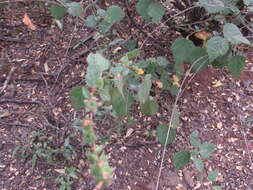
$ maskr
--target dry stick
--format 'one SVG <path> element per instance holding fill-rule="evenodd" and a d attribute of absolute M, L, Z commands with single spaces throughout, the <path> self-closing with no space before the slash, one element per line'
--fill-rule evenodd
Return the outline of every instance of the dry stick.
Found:
<path fill-rule="evenodd" d="M 71 44 L 74 37 L 74 31 L 75 31 L 77 27 L 78 19 L 80 17 L 77 17 L 75 21 L 75 25 L 73 29 L 73 33 L 72 31 L 73 34 L 69 42 L 68 47 L 65 53 L 64 57 L 66 58 L 67 55 L 71 47 Z M 59 77 L 64 69 L 68 64 L 67 62 L 66 64 L 62 65 L 62 67 L 60 69 L 59 73 L 58 73 L 54 83 L 52 89 L 55 87 L 56 83 L 57 82 Z M 87 10 L 90 6 L 88 5 L 84 10 L 83 12 L 86 12 Z M 82 4 L 83 4 L 83 1 L 85 0 L 83 0 L 79 3 Z"/>
<path fill-rule="evenodd" d="M 243 133 L 245 143 L 246 147 L 249 157 L 249 161 L 250 163 L 248 164 L 252 164 L 253 163 L 252 160 L 251 153 L 249 149 L 248 142 L 246 135 L 244 131 L 241 131 L 241 133 Z M 242 119 L 240 119 L 241 126 L 243 124 L 242 121 Z M 252 171 L 253 173 L 253 170 Z"/>
<path fill-rule="evenodd" d="M 0 100 L 0 104 L 12 103 L 13 104 L 23 105 L 28 104 L 28 105 L 31 104 L 32 105 L 33 104 L 40 105 L 44 105 L 40 102 L 36 101 L 29 101 L 17 100 L 3 99 L 5 100 Z"/>
<path fill-rule="evenodd" d="M 163 46 L 162 45 L 164 44 L 158 43 L 160 42 L 156 40 L 151 34 L 152 34 L 153 34 L 154 30 L 150 35 L 150 33 L 144 31 L 141 27 L 141 26 L 138 25 L 131 16 L 130 13 L 130 7 L 128 1 L 129 0 L 125 0 L 125 4 L 127 8 L 126 11 L 128 17 L 130 21 L 140 32 L 146 36 L 147 36 L 146 39 L 150 39 L 149 38 L 153 40 L 153 45 L 158 49 L 164 53 L 166 53 Z"/>
<path fill-rule="evenodd" d="M 7 87 L 9 82 L 10 82 L 12 75 L 16 69 L 16 67 L 12 67 L 9 73 L 8 74 L 8 75 L 6 79 L 0 92 L 0 97 L 2 95 L 4 91 Z"/>
<path fill-rule="evenodd" d="M 244 131 L 242 131 L 244 138 L 245 144 L 247 149 L 248 155 L 249 153 L 249 159 L 251 165 L 253 163 L 252 160 L 251 153 L 248 146 L 247 138 Z"/>
<path fill-rule="evenodd" d="M 158 176 L 156 185 L 156 189 L 154 190 L 158 190 L 159 189 L 159 185 L 162 171 L 162 168 L 164 161 L 166 149 L 166 145 L 168 141 L 170 130 L 172 126 L 172 121 L 175 115 L 176 110 L 177 106 L 177 103 L 182 94 L 185 89 L 185 87 L 182 91 L 182 87 L 185 82 L 185 81 L 188 76 L 188 72 L 189 74 L 195 64 L 197 63 L 202 59 L 206 57 L 207 56 L 203 56 L 196 60 L 191 66 L 187 72 L 187 73 L 184 78 L 179 88 L 179 90 L 177 94 L 175 102 L 173 106 L 171 117 L 169 124 L 169 127 L 166 136 L 165 144 L 163 149 L 162 156 L 161 164 L 160 164 Z M 196 73 L 191 77 L 191 79 L 190 81 L 195 77 Z M 198 69 L 204 64 L 207 60 L 200 65 Z"/>
<path fill-rule="evenodd" d="M 250 23 L 243 17 L 239 17 L 239 20 L 240 18 L 242 25 L 243 23 L 243 27 L 246 27 L 249 31 L 253 33 L 253 28 L 250 28 L 247 23 Z"/>
<path fill-rule="evenodd" d="M 150 33 L 149 34 L 143 42 L 139 49 L 142 49 L 147 40 L 151 37 L 150 36 L 159 29 L 164 27 L 163 25 L 172 19 L 188 11 L 197 7 L 198 6 L 192 6 L 188 8 L 172 16 L 165 21 L 163 22 L 162 23 L 160 26 L 155 29 Z"/>
<path fill-rule="evenodd" d="M 73 35 L 72 35 L 68 45 L 68 47 L 65 53 L 64 57 L 65 59 L 67 55 L 71 46 L 71 43 L 74 37 L 74 31 L 75 31 L 77 27 L 78 18 L 77 16 L 75 23 L 75 25 L 72 32 Z M 63 70 L 67 65 L 68 63 L 65 64 L 61 66 L 63 67 L 61 67 L 59 72 L 58 73 L 52 88 L 53 90 L 55 86 L 57 81 L 58 81 L 58 79 L 61 74 Z"/>
<path fill-rule="evenodd" d="M 62 1 L 55 0 L 57 1 L 43 0 L 8 0 L 4 1 L 1 1 L 0 4 L 16 3 L 21 3 L 34 2 L 38 1 L 41 2 L 53 4 L 60 6 L 64 6 L 65 7 L 64 3 L 60 2 Z"/>

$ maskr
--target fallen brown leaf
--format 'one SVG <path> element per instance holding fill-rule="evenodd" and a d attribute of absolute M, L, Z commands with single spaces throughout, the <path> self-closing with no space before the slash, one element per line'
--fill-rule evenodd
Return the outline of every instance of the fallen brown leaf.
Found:
<path fill-rule="evenodd" d="M 27 14 L 26 12 L 25 14 L 22 21 L 23 21 L 24 24 L 27 25 L 28 28 L 32 30 L 36 30 L 37 28 L 32 22 L 28 15 Z"/>

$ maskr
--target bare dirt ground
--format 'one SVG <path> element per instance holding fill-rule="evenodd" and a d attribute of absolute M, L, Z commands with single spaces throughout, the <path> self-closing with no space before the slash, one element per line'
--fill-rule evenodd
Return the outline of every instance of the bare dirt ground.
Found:
<path fill-rule="evenodd" d="M 73 180 L 72 189 L 89 190 L 94 189 L 95 183 L 89 172 L 89 167 L 85 160 L 85 152 L 88 147 L 82 146 L 80 135 L 73 126 L 75 120 L 84 116 L 81 111 L 77 112 L 72 108 L 69 98 L 69 92 L 74 86 L 83 84 L 83 78 L 85 71 L 87 53 L 92 51 L 92 47 L 99 46 L 98 42 L 89 41 L 75 50 L 69 48 L 94 32 L 70 17 L 65 18 L 64 30 L 60 30 L 53 21 L 50 15 L 37 8 L 32 9 L 30 5 L 21 4 L 0 9 L 0 86 L 5 88 L 0 94 L 0 190 L 9 190 L 40 189 L 50 190 L 59 189 L 59 184 L 55 180 L 61 174 L 60 169 L 73 166 L 78 169 L 77 178 Z M 253 164 L 252 160 L 253 146 L 253 86 L 253 57 L 252 50 L 243 49 L 247 55 L 247 67 L 240 77 L 234 79 L 224 71 L 210 68 L 198 74 L 188 85 L 180 100 L 179 106 L 181 121 L 181 126 L 178 130 L 178 139 L 167 148 L 164 167 L 160 184 L 160 189 L 173 190 L 190 190 L 194 189 L 211 190 L 211 182 L 205 182 L 200 186 L 197 181 L 196 172 L 191 165 L 176 173 L 171 160 L 173 153 L 182 149 L 191 149 L 188 139 L 190 133 L 195 130 L 199 131 L 201 140 L 212 142 L 217 148 L 211 159 L 205 161 L 205 167 L 207 171 L 217 169 L 219 173 L 216 185 L 221 185 L 224 190 L 253 190 Z M 136 122 L 126 128 L 117 126 L 115 122 L 108 116 L 98 120 L 96 130 L 100 137 L 99 142 L 106 141 L 106 153 L 109 157 L 110 165 L 115 168 L 113 183 L 106 190 L 152 190 L 155 184 L 161 159 L 162 148 L 158 143 L 154 133 L 157 125 L 169 121 L 171 106 L 174 100 L 167 92 L 161 92 L 156 97 L 161 107 L 158 114 L 151 117 L 145 117 L 140 114 L 137 108 L 134 110 Z M 125 29 L 133 27 L 126 17 L 118 35 L 125 39 L 131 35 L 140 41 L 144 38 Z M 22 18 L 26 11 L 37 26 L 37 30 L 31 31 L 22 22 Z M 37 150 L 45 151 L 47 155 L 53 153 L 54 161 L 39 157 L 33 166 L 34 156 Z M 67 160 L 63 155 L 67 138 L 75 153 Z M 143 53 L 163 55 L 161 51 L 157 50 L 151 43 L 147 43 Z M 162 39 L 171 43 L 176 35 L 171 31 L 166 38 Z M 220 82 L 217 88 L 213 84 Z M 51 153 L 53 149 L 58 151 Z M 128 134 L 130 128 L 132 133 Z M 171 59 L 168 53 L 167 57 Z"/>

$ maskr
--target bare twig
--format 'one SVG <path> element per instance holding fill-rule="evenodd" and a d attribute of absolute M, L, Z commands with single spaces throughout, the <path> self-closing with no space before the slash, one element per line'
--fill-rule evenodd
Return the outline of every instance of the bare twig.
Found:
<path fill-rule="evenodd" d="M 1 1 L 0 4 L 16 3 L 29 3 L 34 2 L 38 1 L 36 2 L 41 2 L 53 4 L 61 6 L 65 6 L 64 7 L 66 6 L 60 1 L 43 0 L 4 0 L 6 1 Z"/>
<path fill-rule="evenodd" d="M 192 6 L 188 8 L 170 17 L 166 20 L 163 22 L 162 23 L 159 27 L 157 27 L 150 33 L 149 34 L 143 42 L 141 46 L 140 45 L 140 49 L 142 49 L 144 45 L 150 37 L 154 33 L 159 29 L 163 28 L 164 27 L 164 23 L 165 24 L 174 18 L 188 11 L 197 7 L 198 6 Z"/>
<path fill-rule="evenodd" d="M 244 131 L 242 131 L 243 134 L 246 147 L 249 157 L 250 164 L 252 164 L 253 163 L 252 160 L 251 153 L 249 149 L 248 142 L 247 138 Z"/>
<path fill-rule="evenodd" d="M 130 13 L 131 8 L 130 8 L 128 0 L 125 0 L 125 4 L 127 8 L 126 11 L 128 17 L 132 24 L 142 33 L 146 36 L 145 43 L 147 40 L 148 39 L 152 39 L 153 44 L 151 45 L 153 45 L 158 49 L 165 54 L 166 54 L 166 52 L 163 44 L 153 37 L 152 34 L 155 32 L 149 33 L 144 31 L 134 20 Z"/>
<path fill-rule="evenodd" d="M 0 96 L 3 94 L 5 89 L 7 88 L 8 84 L 10 81 L 13 74 L 16 69 L 16 67 L 12 67 L 9 73 L 8 74 L 7 78 L 6 79 L 0 92 Z"/>
<path fill-rule="evenodd" d="M 31 104 L 44 105 L 40 102 L 36 101 L 29 101 L 15 100 L 3 99 L 5 100 L 0 100 L 0 104 L 9 104 L 7 103 L 12 104 L 14 104 L 23 105 L 27 104 L 30 105 L 28 104 L 33 105 Z"/>
<path fill-rule="evenodd" d="M 168 141 L 169 137 L 169 134 L 172 126 L 173 118 L 175 118 L 176 108 L 177 110 L 177 104 L 182 94 L 185 89 L 186 88 L 182 89 L 182 88 L 188 76 L 189 75 L 187 73 L 184 77 L 182 82 L 180 86 L 174 103 L 172 111 L 171 118 L 169 124 L 168 130 L 166 136 L 165 145 L 162 152 L 162 158 L 161 163 L 160 165 L 157 179 L 156 188 L 155 190 L 158 190 L 159 188 L 160 180 L 162 172 L 162 169 L 164 161 L 166 149 L 166 145 Z M 205 57 L 205 56 L 196 60 L 191 66 L 187 72 L 188 73 L 193 69 L 194 65 L 198 63 L 199 61 Z M 199 68 L 198 69 L 202 66 L 203 63 L 204 65 L 207 60 L 206 60 L 200 64 Z M 191 81 L 195 76 L 196 75 L 193 75 L 190 80 Z"/>
<path fill-rule="evenodd" d="M 10 42 L 22 43 L 26 43 L 24 40 L 13 38 L 2 36 L 0 36 L 0 40 Z"/>

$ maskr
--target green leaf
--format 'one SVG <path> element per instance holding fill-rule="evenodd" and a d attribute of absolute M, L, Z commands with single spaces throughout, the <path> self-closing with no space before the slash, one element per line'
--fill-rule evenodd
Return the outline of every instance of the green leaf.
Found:
<path fill-rule="evenodd" d="M 87 70 L 87 72 L 85 77 L 87 85 L 92 86 L 97 86 L 99 82 L 103 71 L 107 70 L 109 68 L 110 64 L 110 62 L 100 54 L 98 53 L 95 54 L 91 53 L 90 53 L 87 58 L 88 65 Z"/>
<path fill-rule="evenodd" d="M 157 112 L 159 107 L 155 100 L 152 100 L 148 99 L 144 104 L 141 104 L 141 112 L 147 115 L 152 115 L 156 113 Z"/>
<path fill-rule="evenodd" d="M 211 143 L 205 142 L 199 146 L 200 149 L 199 153 L 200 153 L 202 157 L 206 159 L 210 157 L 215 150 L 215 145 L 214 145 Z"/>
<path fill-rule="evenodd" d="M 86 91 L 82 89 L 86 89 L 83 87 L 75 87 L 75 89 L 74 87 L 70 93 L 71 102 L 72 106 L 76 109 L 79 109 L 84 108 L 85 104 L 84 103 L 85 97 L 83 91 Z"/>
<path fill-rule="evenodd" d="M 107 45 L 110 46 L 114 46 L 120 43 L 121 42 L 125 40 L 121 38 L 117 38 L 113 40 Z"/>
<path fill-rule="evenodd" d="M 138 57 L 141 51 L 140 49 L 135 49 L 131 51 L 126 54 L 126 55 L 128 58 L 129 59 L 133 59 L 137 57 L 137 55 Z"/>
<path fill-rule="evenodd" d="M 137 97 L 138 95 L 138 99 L 142 104 L 146 102 L 149 98 L 149 96 L 151 88 L 152 83 L 151 80 L 151 75 L 149 74 L 147 75 L 146 75 L 142 84 L 141 84 L 139 89 L 138 92 Z"/>
<path fill-rule="evenodd" d="M 175 128 L 179 127 L 180 123 L 180 113 L 178 109 L 179 108 L 175 108 L 175 111 L 172 118 L 171 117 L 172 121 L 172 127 Z"/>
<path fill-rule="evenodd" d="M 137 46 L 137 41 L 135 40 L 129 40 L 122 46 L 125 48 L 130 51 L 134 50 Z"/>
<path fill-rule="evenodd" d="M 106 12 L 106 15 L 105 19 L 108 23 L 113 24 L 117 23 L 118 22 L 123 19 L 125 15 L 122 9 L 118 6 L 112 6 L 108 8 Z"/>
<path fill-rule="evenodd" d="M 193 64 L 193 70 L 194 68 L 195 72 L 199 72 L 204 70 L 209 64 L 208 60 L 206 59 L 208 58 L 205 58 L 207 55 L 206 49 L 204 48 L 203 48 L 198 47 L 194 48 L 191 52 L 189 56 L 189 61 L 192 66 Z"/>
<path fill-rule="evenodd" d="M 191 158 L 195 166 L 198 171 L 203 171 L 204 167 L 204 165 L 203 161 L 195 156 L 192 156 Z"/>
<path fill-rule="evenodd" d="M 229 44 L 227 40 L 223 38 L 218 36 L 219 37 L 212 37 L 209 41 L 208 39 L 207 46 L 207 51 L 209 58 L 210 62 L 211 62 L 217 58 L 226 54 L 229 50 Z"/>
<path fill-rule="evenodd" d="M 199 141 L 198 133 L 199 135 L 198 131 L 194 130 L 196 131 L 193 131 L 190 135 L 190 142 L 193 147 L 198 148 L 200 147 L 201 143 L 200 139 Z"/>
<path fill-rule="evenodd" d="M 38 156 L 37 158 L 37 154 L 34 154 L 32 157 L 32 168 L 33 170 L 36 165 Z"/>
<path fill-rule="evenodd" d="M 243 36 L 239 29 L 236 25 L 230 23 L 226 23 L 223 28 L 223 33 L 225 38 L 233 44 L 235 45 L 240 44 L 245 44 L 250 45 L 250 43 L 247 38 L 243 37 Z"/>
<path fill-rule="evenodd" d="M 112 105 L 115 112 L 116 112 L 117 116 L 126 116 L 128 113 L 131 105 L 133 101 L 133 99 L 130 95 L 129 92 L 126 92 L 124 93 L 126 97 L 125 100 L 120 93 L 117 88 L 112 88 L 110 89 L 111 103 Z"/>
<path fill-rule="evenodd" d="M 216 179 L 218 175 L 219 172 L 216 170 L 211 171 L 208 175 L 208 180 L 213 182 L 217 180 Z"/>
<path fill-rule="evenodd" d="M 160 125 L 158 125 L 156 131 L 158 140 L 160 144 L 164 146 L 165 144 L 167 134 L 168 130 L 168 126 Z M 176 129 L 172 128 L 171 128 L 169 133 L 168 140 L 166 145 L 171 144 L 176 138 Z"/>
<path fill-rule="evenodd" d="M 108 21 L 102 20 L 103 21 L 99 22 L 98 27 L 100 31 L 100 32 L 104 34 L 108 32 L 112 26 L 112 24 L 107 22 Z"/>
<path fill-rule="evenodd" d="M 178 92 L 179 88 L 178 86 L 172 85 L 168 85 L 167 88 L 169 91 L 171 95 L 176 96 Z"/>
<path fill-rule="evenodd" d="M 83 11 L 83 8 L 81 4 L 77 2 L 70 2 L 72 3 L 67 3 L 68 10 L 67 8 L 67 10 L 70 15 L 78 17 L 79 15 L 80 17 Z"/>
<path fill-rule="evenodd" d="M 169 63 L 166 57 L 162 56 L 158 57 L 156 59 L 158 65 L 164 68 L 168 66 L 169 64 Z"/>
<path fill-rule="evenodd" d="M 88 27 L 96 27 L 97 23 L 98 25 L 99 18 L 95 17 L 97 16 L 92 15 L 88 16 L 85 20 L 85 25 Z"/>
<path fill-rule="evenodd" d="M 228 65 L 229 61 L 228 63 L 228 55 L 225 55 L 216 59 L 212 62 L 211 63 L 212 66 L 216 68 L 221 68 L 219 69 L 223 68 Z"/>
<path fill-rule="evenodd" d="M 66 8 L 56 5 L 53 5 L 53 3 L 50 7 L 50 11 L 53 18 L 58 20 L 62 19 L 67 12 Z"/>
<path fill-rule="evenodd" d="M 198 6 L 203 7 L 204 7 L 207 12 L 211 14 L 215 13 L 219 13 L 219 12 L 224 10 L 225 8 L 224 2 L 221 0 L 199 0 L 197 3 Z"/>
<path fill-rule="evenodd" d="M 248 6 L 252 6 L 253 4 L 253 0 L 243 0 L 244 4 Z"/>
<path fill-rule="evenodd" d="M 153 0 L 138 0 L 138 3 L 136 5 L 136 9 L 138 14 L 142 16 L 145 20 L 150 20 L 150 16 L 148 15 L 148 11 L 147 11 L 149 7 L 150 4 L 153 3 Z"/>
<path fill-rule="evenodd" d="M 236 55 L 238 56 L 233 56 L 229 57 L 228 68 L 228 69 L 234 77 L 235 76 L 239 76 L 246 64 L 245 63 L 245 57 L 241 55 Z"/>
<path fill-rule="evenodd" d="M 116 74 L 114 78 L 114 82 L 116 86 L 123 98 L 125 98 L 123 90 L 124 90 L 124 81 L 123 77 L 121 73 L 117 73 L 119 74 Z"/>
<path fill-rule="evenodd" d="M 109 98 L 111 98 L 109 90 L 109 88 L 105 88 L 107 87 L 100 89 L 99 88 L 99 92 L 98 90 L 100 96 L 102 100 L 102 101 L 107 102 L 108 102 L 112 99 Z"/>
<path fill-rule="evenodd" d="M 106 15 L 106 11 L 103 9 L 98 8 L 97 11 L 97 15 L 100 17 L 105 17 Z"/>
<path fill-rule="evenodd" d="M 214 189 L 212 190 L 222 190 L 221 186 L 215 185 L 211 187 Z"/>
<path fill-rule="evenodd" d="M 86 127 L 82 128 L 83 136 L 83 143 L 87 145 L 91 145 L 95 143 L 96 137 L 96 136 L 93 130 L 92 126 L 84 126 Z"/>
<path fill-rule="evenodd" d="M 176 169 L 176 170 L 180 170 L 181 169 L 185 166 L 190 162 L 190 152 L 186 150 L 181 150 L 183 151 L 178 152 L 173 155 L 173 162 Z"/>
<path fill-rule="evenodd" d="M 152 22 L 156 22 L 155 23 L 160 21 L 162 18 L 165 12 L 165 10 L 164 6 L 160 3 L 151 3 L 148 7 L 148 11 L 147 9 L 148 15 L 152 18 Z"/>
<path fill-rule="evenodd" d="M 188 62 L 190 59 L 191 50 L 195 47 L 192 41 L 188 40 L 184 38 L 177 38 L 173 43 L 171 47 L 171 50 L 173 54 L 173 58 L 176 64 L 182 64 L 184 62 Z"/>

